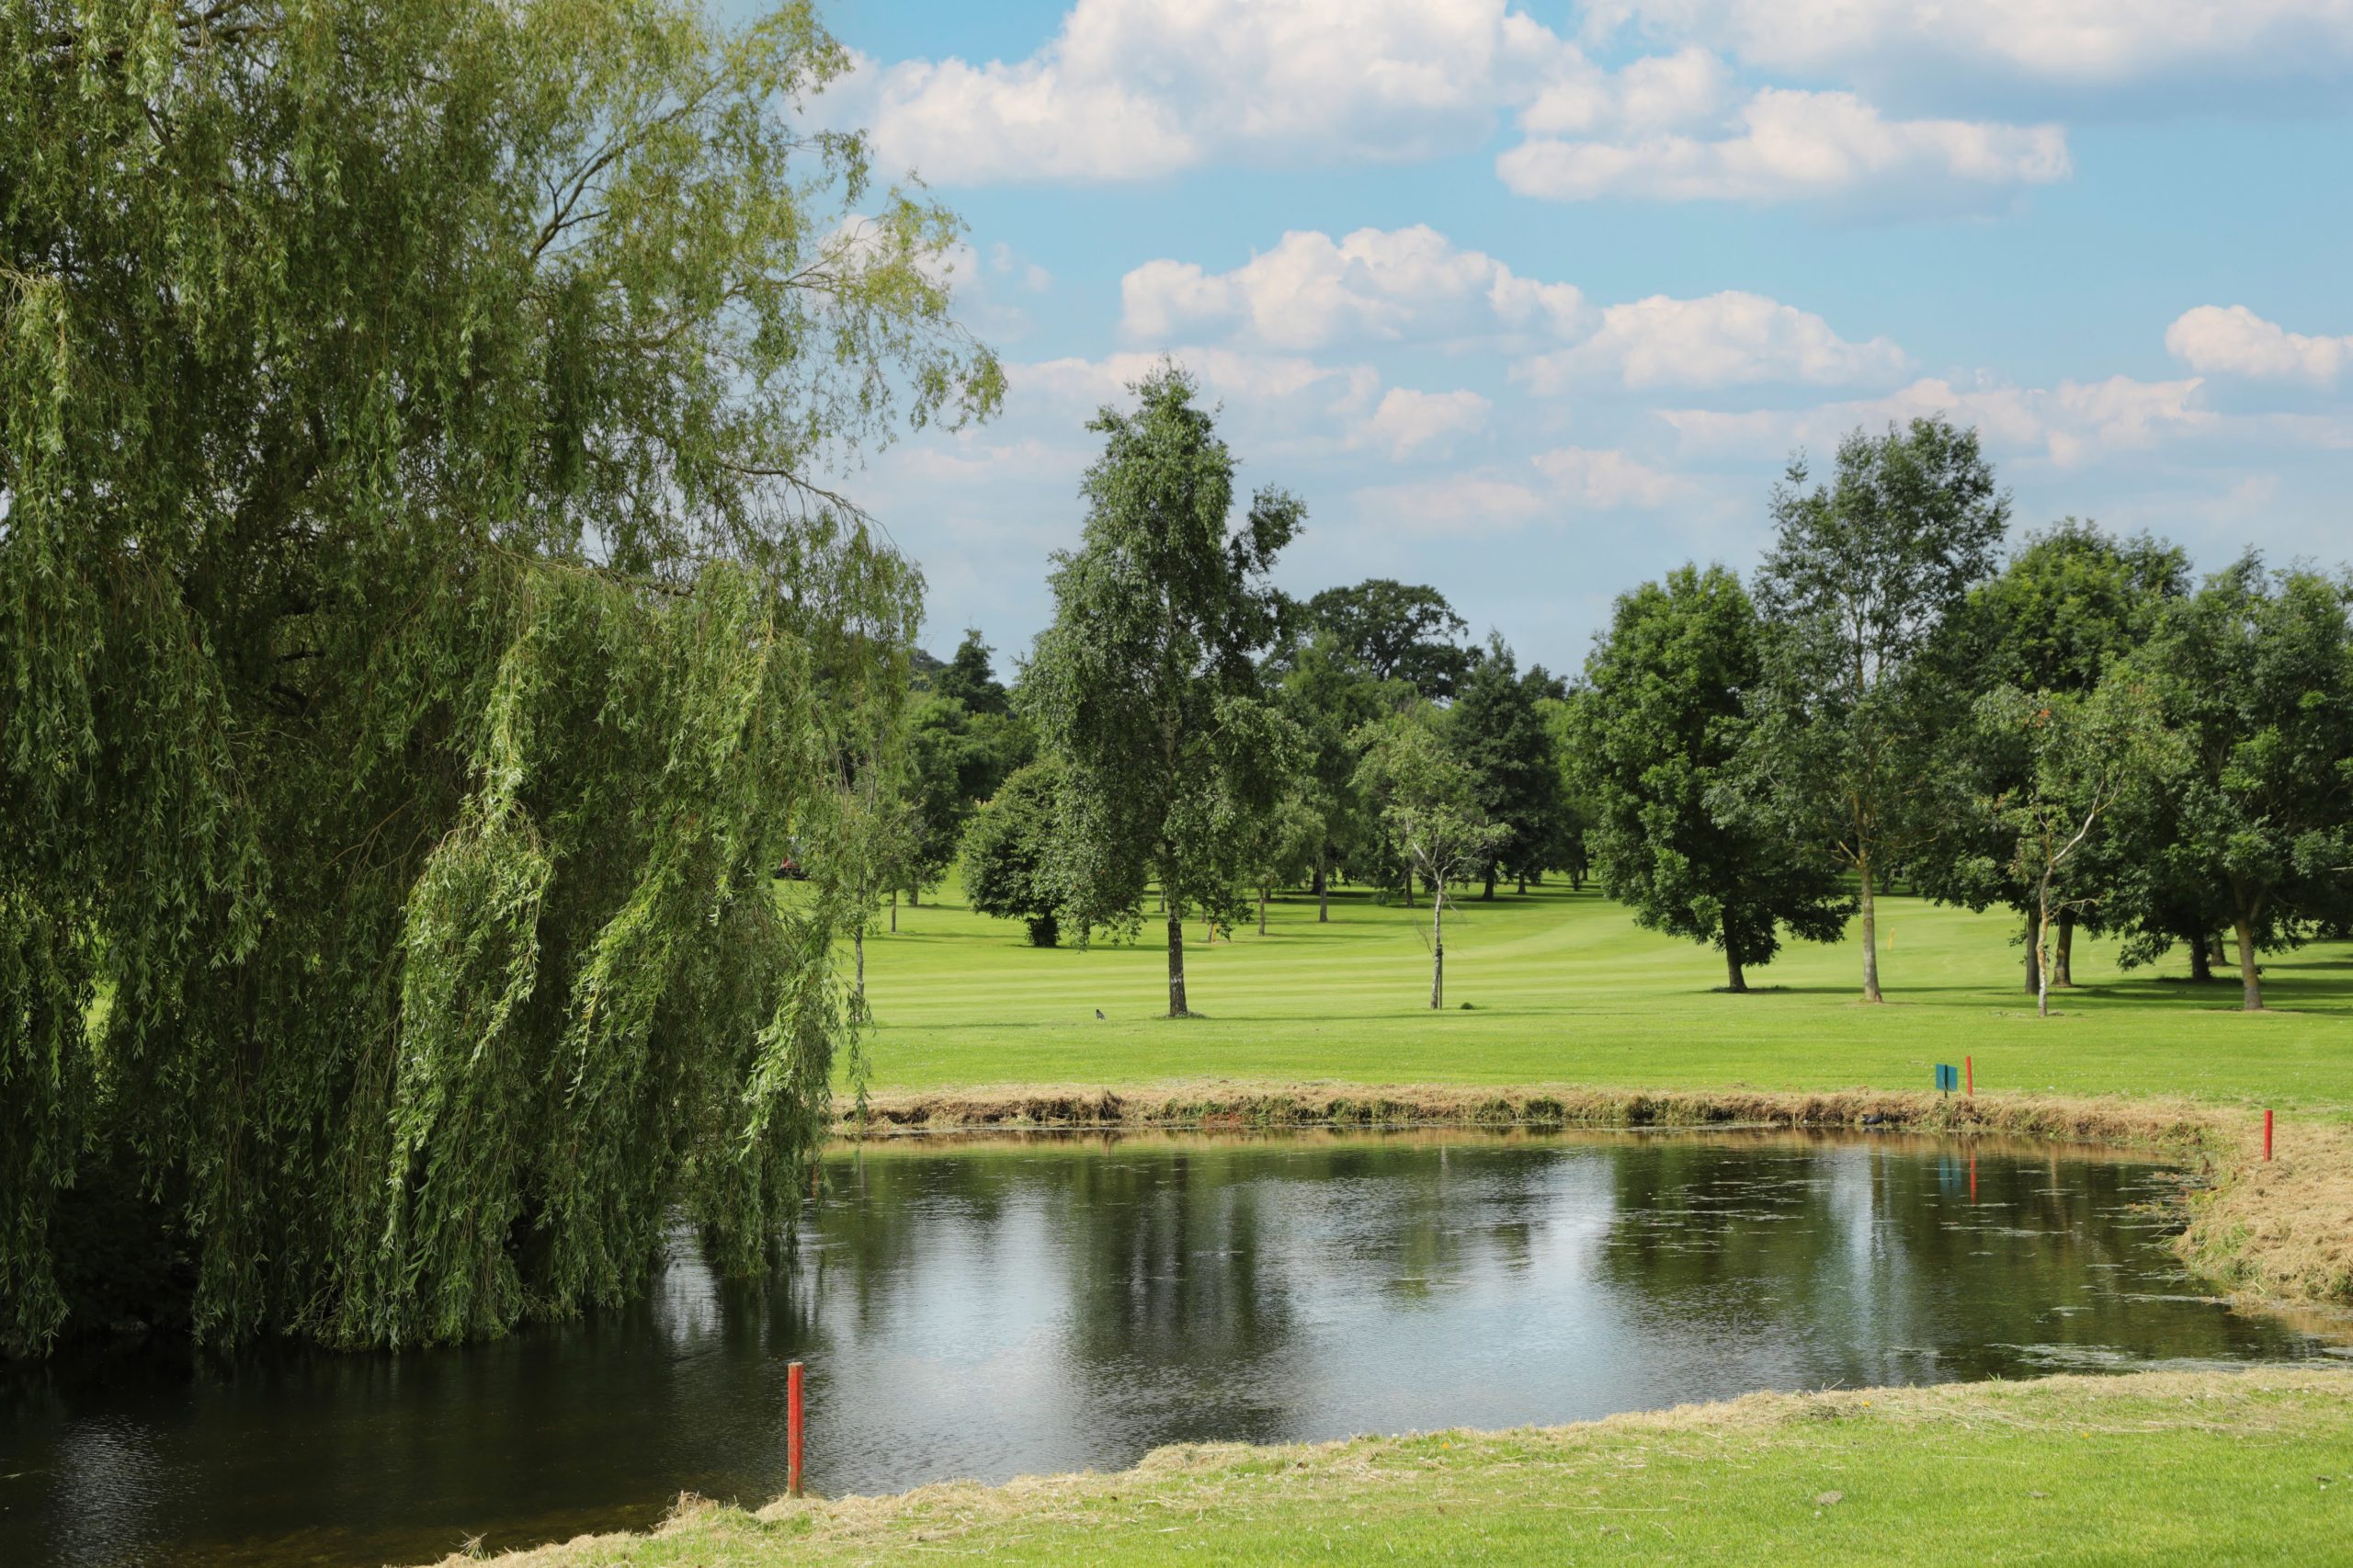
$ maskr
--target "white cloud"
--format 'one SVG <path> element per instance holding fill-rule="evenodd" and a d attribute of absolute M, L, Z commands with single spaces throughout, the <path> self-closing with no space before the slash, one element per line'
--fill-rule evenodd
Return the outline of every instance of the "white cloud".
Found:
<path fill-rule="evenodd" d="M 1051 41 L 1021 62 L 912 61 L 880 68 L 867 62 L 842 93 L 864 103 L 881 157 L 938 181 L 1138 178 L 1163 175 L 1223 155 L 1290 164 L 1418 158 L 1474 146 L 1493 131 L 1498 105 L 1523 100 L 1574 48 L 1496 0 L 1076 0 Z"/>
<path fill-rule="evenodd" d="M 1405 534 L 1461 536 L 1497 533 L 1547 518 L 1568 520 L 1585 513 L 1654 510 L 1699 494 L 1698 487 L 1686 479 L 1644 464 L 1621 450 L 1566 448 L 1546 451 L 1528 460 L 1535 477 L 1521 477 L 1525 472 L 1486 467 L 1436 478 L 1363 487 L 1350 494 L 1347 504 L 1358 517 L 1381 529 Z"/>
<path fill-rule="evenodd" d="M 2323 388 L 2333 386 L 2340 373 L 2353 362 L 2353 336 L 2311 335 L 2290 332 L 2238 304 L 2225 308 L 2208 305 L 2187 311 L 2171 324 L 2164 337 L 2167 350 L 2198 371 L 2273 380 L 2301 380 Z"/>
<path fill-rule="evenodd" d="M 1758 203 L 1836 198 L 1865 190 L 1901 191 L 1908 199 L 1984 195 L 2021 184 L 2047 183 L 2066 177 L 2071 167 L 2063 129 L 2055 125 L 2025 126 L 1955 119 L 1890 119 L 1853 93 L 1765 88 L 1747 99 L 1718 134 L 1677 131 L 1582 141 L 1539 135 L 1498 155 L 1497 175 L 1521 195 L 1558 200 L 1582 200 L 1610 197 L 1652 200 L 1724 199 Z"/>
<path fill-rule="evenodd" d="M 1638 461 L 1621 450 L 1566 447 L 1541 453 L 1533 460 L 1534 466 L 1563 494 L 1594 510 L 1654 509 L 1696 494 L 1696 487 L 1681 477 Z"/>
<path fill-rule="evenodd" d="M 1887 384 L 1908 369 L 1908 357 L 1884 336 L 1856 343 L 1840 337 L 1821 316 L 1756 294 L 1731 290 L 1690 301 L 1658 296 L 1594 311 L 1574 285 L 1522 277 L 1490 255 L 1459 247 L 1437 231 L 1419 225 L 1393 231 L 1361 229 L 1337 241 L 1317 231 L 1290 233 L 1273 248 L 1222 274 L 1173 259 L 1152 260 L 1122 278 L 1123 330 L 1131 339 L 1158 344 L 1222 334 L 1233 344 L 1310 351 L 1340 344 L 1420 342 L 1523 351 L 1513 374 L 1540 395 L 1555 395 L 1579 381 L 1609 376 L 1632 388 L 1786 382 L 1817 385 Z"/>
<path fill-rule="evenodd" d="M 2196 405 L 2200 379 L 2146 382 L 2118 375 L 2097 382 L 2063 381 L 2047 390 L 1993 383 L 1961 388 L 1943 379 L 1922 379 L 1882 397 L 1830 403 L 1806 410 L 1728 413 L 1694 409 L 1659 410 L 1659 416 L 1677 431 L 1686 451 L 1764 458 L 1799 448 L 1824 452 L 1858 426 L 1872 430 L 1937 413 L 1975 429 L 1995 452 L 2040 452 L 2060 466 L 2072 466 L 2106 452 L 2151 448 L 2163 437 L 2211 427 L 2217 415 Z"/>
<path fill-rule="evenodd" d="M 1627 195 L 1650 199 L 1812 200 L 1863 187 L 1935 180 L 1982 199 L 1988 189 L 2065 177 L 2069 159 L 2058 127 L 1886 117 L 1853 93 L 1740 88 L 1719 53 L 1697 45 L 1633 60 L 1613 72 L 1597 65 L 1571 40 L 1499 0 L 1075 0 L 1052 38 L 1021 61 L 866 61 L 829 95 L 825 114 L 870 126 L 881 161 L 939 182 L 1106 181 L 1156 177 L 1220 162 L 1302 166 L 1426 159 L 1478 148 L 1511 110 L 1530 140 L 1502 155 L 1497 171 L 1515 191 L 1562 200 Z"/>
<path fill-rule="evenodd" d="M 1528 358 L 1512 372 L 1540 395 L 1557 395 L 1579 381 L 1601 374 L 1616 375 L 1627 387 L 1711 387 L 1760 382 L 1847 385 L 1893 381 L 1908 367 L 1908 356 L 1883 335 L 1859 344 L 1840 337 L 1821 316 L 1753 293 L 1728 290 L 1692 301 L 1656 296 L 1604 309 L 1598 331 L 1575 347 Z"/>
<path fill-rule="evenodd" d="M 1490 469 L 1440 478 L 1362 487 L 1346 496 L 1346 509 L 1379 529 L 1407 534 L 1453 536 L 1486 534 L 1517 528 L 1556 509 L 1554 502 L 1532 484 Z"/>
<path fill-rule="evenodd" d="M 2164 74 L 2274 79 L 2341 74 L 2353 58 L 2353 6 L 2340 0 L 1972 0 L 1967 5 L 1922 5 L 1916 0 L 1597 0 L 1586 9 L 1587 33 L 1603 36 L 1630 22 L 1647 37 L 1694 40 L 1728 50 L 1749 65 L 1809 73 L 1862 73 L 1896 67 L 1989 72 L 2028 81 L 2066 85 L 2111 85 Z"/>
<path fill-rule="evenodd" d="M 1573 286 L 1525 278 L 1485 253 L 1460 248 L 1432 228 L 1417 225 L 1397 230 L 1358 229 L 1338 241 L 1316 231 L 1287 233 L 1277 245 L 1231 271 L 1211 274 L 1196 264 L 1163 259 L 1136 267 L 1122 278 L 1123 332 L 1131 338 L 1158 343 L 1193 330 L 1223 330 L 1275 347 L 1306 349 L 1347 340 L 1452 339 L 1525 332 L 1558 336 L 1575 328 L 1586 316 L 1582 294 Z"/>
<path fill-rule="evenodd" d="M 1454 437 L 1481 430 L 1492 405 L 1487 398 L 1464 389 L 1438 394 L 1405 388 L 1392 388 L 1383 397 L 1360 431 L 1363 439 L 1386 448 L 1393 458 L 1404 459 L 1449 443 Z"/>

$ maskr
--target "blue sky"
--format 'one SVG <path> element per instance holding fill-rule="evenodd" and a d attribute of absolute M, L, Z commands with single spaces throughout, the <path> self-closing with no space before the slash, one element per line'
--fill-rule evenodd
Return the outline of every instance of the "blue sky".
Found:
<path fill-rule="evenodd" d="M 1939 409 L 1980 428 L 2015 496 L 2018 532 L 2072 514 L 2175 539 L 2209 568 L 2247 547 L 2338 563 L 2353 547 L 2353 4 L 2346 0 L 1985 0 L 1967 6 L 1874 0 L 1619 0 L 1593 6 L 1479 0 L 834 0 L 829 22 L 861 62 L 818 112 L 870 130 L 886 170 L 913 169 L 971 224 L 959 271 L 968 318 L 1009 366 L 1005 414 L 980 430 L 911 437 L 843 481 L 926 567 L 935 650 L 974 623 L 1006 653 L 1022 649 L 1050 614 L 1045 557 L 1077 540 L 1087 414 L 1163 352 L 1176 355 L 1218 399 L 1247 484 L 1281 483 L 1306 500 L 1311 524 L 1279 574 L 1297 592 L 1380 574 L 1438 585 L 1481 633 L 1498 629 L 1526 658 L 1574 668 L 1616 593 L 1691 558 L 1750 569 L 1765 540 L 1767 492 L 1794 450 L 1826 456 L 1843 430 Z"/>

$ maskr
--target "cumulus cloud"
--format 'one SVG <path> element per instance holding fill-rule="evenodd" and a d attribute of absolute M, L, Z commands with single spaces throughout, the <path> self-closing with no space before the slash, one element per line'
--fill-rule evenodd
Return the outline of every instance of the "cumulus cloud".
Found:
<path fill-rule="evenodd" d="M 1893 382 L 1909 368 L 1908 357 L 1884 336 L 1856 343 L 1842 337 L 1820 316 L 1754 293 L 1729 291 L 1689 301 L 1656 296 L 1596 311 L 1574 284 L 1527 278 L 1485 253 L 1461 248 L 1426 225 L 1393 231 L 1361 229 L 1337 241 L 1319 232 L 1292 232 L 1272 249 L 1227 272 L 1211 272 L 1189 261 L 1152 260 L 1122 278 L 1123 329 L 1131 338 L 1154 343 L 1207 338 L 1289 351 L 1313 351 L 1340 344 L 1422 343 L 1493 347 L 1521 353 L 1514 376 L 1541 396 L 1606 377 L 1630 387 L 1707 387 L 1768 382 L 1848 386 Z"/>
<path fill-rule="evenodd" d="M 1361 487 L 1347 498 L 1357 516 L 1376 527 L 1404 534 L 1473 535 L 1507 531 L 1541 519 L 1567 520 L 1584 513 L 1653 510 L 1699 495 L 1699 487 L 1681 477 L 1647 465 L 1621 450 L 1565 447 L 1540 453 L 1519 470 L 1486 467 L 1434 478 Z"/>
<path fill-rule="evenodd" d="M 1586 508 L 1598 510 L 1654 509 L 1696 494 L 1696 487 L 1681 477 L 1641 462 L 1621 450 L 1565 447 L 1547 451 L 1532 459 L 1534 466 L 1562 493 Z"/>
<path fill-rule="evenodd" d="M 1431 227 L 1418 225 L 1397 230 L 1360 229 L 1337 241 L 1318 231 L 1287 233 L 1276 246 L 1227 273 L 1211 273 L 1192 263 L 1158 259 L 1133 269 L 1122 280 L 1123 330 L 1131 338 L 1162 342 L 1190 332 L 1227 331 L 1275 347 L 1310 349 L 1348 340 L 1398 341 L 1483 337 L 1507 331 L 1558 335 L 1575 328 L 1586 315 L 1583 296 L 1574 286 L 1528 279 L 1483 252 L 1460 248 Z"/>
<path fill-rule="evenodd" d="M 1859 343 L 1840 337 L 1821 316 L 1751 292 L 1726 291 L 1690 301 L 1656 296 L 1604 309 L 1597 331 L 1574 347 L 1528 358 L 1514 368 L 1514 375 L 1540 395 L 1555 395 L 1597 374 L 1614 376 L 1630 388 L 1711 387 L 1760 382 L 1847 385 L 1891 381 L 1908 369 L 1908 356 L 1883 335 Z"/>
<path fill-rule="evenodd" d="M 2331 387 L 2353 359 L 2353 336 L 2310 335 L 2287 330 L 2243 306 L 2218 307 L 2208 305 L 2187 311 L 2171 324 L 2164 337 L 2167 349 L 2196 370 L 2208 374 L 2227 374 L 2258 379 L 2302 381 L 2322 388 Z"/>
<path fill-rule="evenodd" d="M 1569 39 L 1498 0 L 1075 0 L 1051 40 L 1020 61 L 861 61 L 824 111 L 870 127 L 881 161 L 945 183 L 1146 179 L 1221 162 L 1304 165 L 1424 159 L 1478 148 L 1513 110 L 1528 141 L 1499 159 L 1498 172 L 1513 190 L 1557 200 L 1627 195 L 1651 199 L 1812 200 L 1865 187 L 1934 180 L 1972 192 L 2066 176 L 2065 137 L 2057 127 L 1887 118 L 1853 93 L 1741 89 L 1718 51 L 1696 44 L 1602 68 Z"/>
<path fill-rule="evenodd" d="M 1222 156 L 1290 164 L 1418 158 L 1474 146 L 1493 132 L 1498 105 L 1523 100 L 1574 48 L 1545 27 L 1510 12 L 1497 0 L 1076 0 L 1051 41 L 1020 62 L 913 61 L 863 68 L 847 91 L 862 98 L 881 156 L 939 181 L 1139 178 L 1165 174 Z"/>
<path fill-rule="evenodd" d="M 1346 497 L 1347 508 L 1363 522 L 1381 530 L 1410 534 L 1449 536 L 1488 534 L 1519 528 L 1557 509 L 1554 502 L 1534 484 L 1492 469 L 1431 479 L 1361 487 Z"/>
<path fill-rule="evenodd" d="M 1389 390 L 1361 428 L 1361 438 L 1388 449 L 1392 456 L 1401 460 L 1449 443 L 1454 437 L 1474 433 L 1483 426 L 1491 404 L 1488 399 L 1467 390 L 1434 393 L 1399 387 Z"/>
<path fill-rule="evenodd" d="M 1727 50 L 1750 65 L 1814 74 L 1881 74 L 1962 68 L 2054 85 L 2110 85 L 2167 74 L 2227 75 L 2261 80 L 2342 74 L 2353 60 L 2353 7 L 2336 0 L 1974 0 L 1969 5 L 1922 6 L 1915 0 L 1597 0 L 1586 10 L 1588 35 L 1608 35 L 1629 24 L 1643 37 L 1689 40 Z"/>
<path fill-rule="evenodd" d="M 2066 178 L 2071 168 L 2064 131 L 2057 125 L 2023 126 L 1957 119 L 1892 119 L 1852 93 L 1765 88 L 1735 110 L 1721 133 L 1676 131 L 1578 139 L 1537 135 L 1498 155 L 1497 173 L 1508 187 L 1522 195 L 1555 200 L 1584 200 L 1609 197 L 1651 200 L 1724 199 L 1759 203 L 1828 199 L 1903 186 L 1908 198 L 1973 196 Z"/>
<path fill-rule="evenodd" d="M 1676 430 L 1686 451 L 1761 458 L 1798 448 L 1825 451 L 1856 426 L 1872 430 L 1938 413 L 1977 430 L 1989 447 L 2001 453 L 2040 452 L 2060 466 L 2071 466 L 2103 453 L 2149 448 L 2164 437 L 2211 426 L 2217 416 L 2197 404 L 2200 378 L 2152 382 L 2119 376 L 2094 382 L 2065 381 L 2042 390 L 1997 383 L 1961 388 L 1943 379 L 1923 378 L 1881 397 L 1830 403 L 1802 411 L 1722 412 L 1695 409 L 1660 410 L 1658 415 Z"/>

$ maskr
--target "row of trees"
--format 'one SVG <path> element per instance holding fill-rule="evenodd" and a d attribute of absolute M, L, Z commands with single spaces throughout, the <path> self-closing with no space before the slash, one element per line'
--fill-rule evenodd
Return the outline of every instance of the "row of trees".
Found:
<path fill-rule="evenodd" d="M 963 709 L 967 753 L 988 759 L 924 818 L 957 825 L 975 907 L 1028 921 L 1032 941 L 1141 927 L 1148 896 L 1166 926 L 1171 1015 L 1185 1015 L 1185 918 L 1235 926 L 1270 887 L 1306 884 L 1324 918 L 1336 879 L 1431 900 L 1432 1006 L 1443 1004 L 1444 911 L 1452 891 L 1591 870 L 1645 925 L 1721 949 L 1733 992 L 1788 938 L 1835 941 L 1859 919 L 1864 999 L 1882 999 L 1876 903 L 1890 887 L 2018 916 L 2028 983 L 2042 1009 L 2070 974 L 2077 931 L 2113 934 L 2135 965 L 2185 947 L 2194 975 L 2208 979 L 2227 939 L 2249 1008 L 2261 1006 L 2258 957 L 2353 922 L 2353 580 L 2245 560 L 2197 585 L 2180 551 L 2069 519 L 2003 556 L 2010 506 L 1973 434 L 1933 418 L 1844 441 L 1826 477 L 1795 463 L 1771 496 L 1776 541 L 1750 585 L 1722 566 L 1687 566 L 1624 595 L 1574 683 L 1519 665 L 1501 639 L 1465 647 L 1465 623 L 1435 590 L 1378 580 L 1290 602 L 1267 578 L 1304 515 L 1295 497 L 1262 491 L 1232 527 L 1233 461 L 1188 380 L 1172 367 L 1139 384 L 1134 412 L 1104 411 L 1082 546 L 1055 561 L 1056 616 L 1010 695 L 995 685 L 975 636 L 936 679 L 933 703 Z M 947 835 L 924 873 L 947 867 Z"/>

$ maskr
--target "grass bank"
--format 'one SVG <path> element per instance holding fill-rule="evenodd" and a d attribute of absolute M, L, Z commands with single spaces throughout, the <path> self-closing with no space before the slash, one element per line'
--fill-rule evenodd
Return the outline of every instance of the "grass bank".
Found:
<path fill-rule="evenodd" d="M 1503 1126 L 1700 1127 L 1730 1125 L 2008 1136 L 2122 1146 L 2185 1162 L 2197 1175 L 2177 1249 L 2188 1263 L 2253 1307 L 2353 1309 L 2353 1125 L 2336 1114 L 2303 1111 L 2277 1132 L 2272 1161 L 2261 1159 L 2260 1121 L 2252 1114 L 2177 1097 L 2006 1096 L 1953 1096 L 1869 1090 L 1799 1093 L 1748 1089 L 1644 1091 L 1542 1085 L 1473 1088 L 1447 1085 L 1281 1085 L 1245 1080 L 1181 1083 L 1126 1091 L 1050 1085 L 883 1094 L 872 1099 L 864 1126 L 844 1120 L 844 1135 L 1025 1128 L 1273 1130 L 1317 1127 Z"/>
<path fill-rule="evenodd" d="M 2268 1369 L 2221 1374 L 2159 1373 L 1797 1395 L 1774 1394 L 1554 1428 L 1385 1437 L 1290 1447 L 1201 1446 L 1163 1449 L 1127 1472 L 926 1487 L 895 1497 L 774 1503 L 756 1512 L 688 1501 L 654 1534 L 585 1538 L 504 1559 L 517 1568 L 808 1564 L 981 1559 L 1000 1562 L 1318 1562 L 1872 1563 L 2340 1563 L 2353 1518 L 2353 1371 Z"/>

